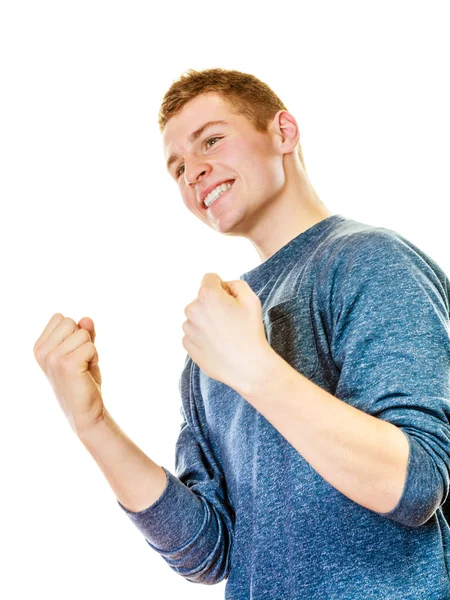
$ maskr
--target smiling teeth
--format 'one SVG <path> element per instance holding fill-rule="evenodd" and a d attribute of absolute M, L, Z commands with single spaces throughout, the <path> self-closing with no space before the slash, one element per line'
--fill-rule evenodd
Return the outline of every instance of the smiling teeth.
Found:
<path fill-rule="evenodd" d="M 208 194 L 204 201 L 205 206 L 209 207 L 221 194 L 223 192 L 227 190 L 231 187 L 231 183 L 223 183 L 215 188 L 213 191 Z"/>

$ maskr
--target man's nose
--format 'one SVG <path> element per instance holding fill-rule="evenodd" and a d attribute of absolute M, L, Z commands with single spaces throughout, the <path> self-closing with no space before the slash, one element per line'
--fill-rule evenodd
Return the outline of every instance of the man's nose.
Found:
<path fill-rule="evenodd" d="M 210 171 L 210 166 L 202 160 L 189 159 L 191 160 L 185 162 L 185 170 L 184 174 L 185 176 L 185 180 L 187 184 L 195 184 Z"/>

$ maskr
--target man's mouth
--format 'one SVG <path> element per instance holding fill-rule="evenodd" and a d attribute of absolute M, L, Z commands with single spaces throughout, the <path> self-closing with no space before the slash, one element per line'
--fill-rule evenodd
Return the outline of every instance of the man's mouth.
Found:
<path fill-rule="evenodd" d="M 206 209 L 208 208 L 215 202 L 225 193 L 229 190 L 234 182 L 234 180 L 230 180 L 216 187 L 205 199 L 203 203 Z"/>

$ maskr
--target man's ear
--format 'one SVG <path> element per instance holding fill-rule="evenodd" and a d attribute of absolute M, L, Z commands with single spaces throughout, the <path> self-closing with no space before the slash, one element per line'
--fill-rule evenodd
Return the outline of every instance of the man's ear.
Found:
<path fill-rule="evenodd" d="M 289 153 L 295 150 L 300 138 L 300 134 L 297 122 L 293 115 L 286 110 L 279 110 L 276 114 L 271 124 L 271 128 L 275 138 L 275 143 L 277 144 L 277 148 L 283 153 Z"/>

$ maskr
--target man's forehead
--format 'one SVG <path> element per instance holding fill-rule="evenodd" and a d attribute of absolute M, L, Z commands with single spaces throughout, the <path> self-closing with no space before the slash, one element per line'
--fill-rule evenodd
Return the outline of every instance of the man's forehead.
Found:
<path fill-rule="evenodd" d="M 182 108 L 180 112 L 169 119 L 163 131 L 163 143 L 166 148 L 169 144 L 188 143 L 193 141 L 190 137 L 193 133 L 197 131 L 207 122 L 224 121 L 231 123 L 235 116 L 221 98 L 214 94 L 205 94 L 191 100 Z"/>

